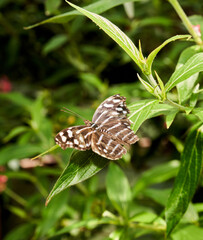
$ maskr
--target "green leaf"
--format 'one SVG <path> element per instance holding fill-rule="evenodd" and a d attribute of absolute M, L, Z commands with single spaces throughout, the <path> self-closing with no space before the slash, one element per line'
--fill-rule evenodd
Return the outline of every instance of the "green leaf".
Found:
<path fill-rule="evenodd" d="M 189 99 L 195 86 L 196 85 L 199 74 L 200 73 L 196 73 L 184 81 L 178 84 L 177 84 L 176 88 L 177 87 L 179 102 L 182 103 Z M 177 64 L 176 70 L 183 66 L 187 61 L 191 57 L 196 54 L 202 51 L 200 46 L 193 46 L 184 50 L 181 54 Z"/>
<path fill-rule="evenodd" d="M 61 0 L 46 0 L 45 3 L 46 14 L 49 15 L 53 13 L 57 10 L 61 3 Z"/>
<path fill-rule="evenodd" d="M 107 88 L 107 86 L 96 74 L 90 73 L 81 73 L 80 76 L 81 80 L 82 78 L 83 84 L 88 84 L 99 90 L 101 93 L 106 92 Z M 94 88 L 93 92 L 95 90 Z"/>
<path fill-rule="evenodd" d="M 162 115 L 166 115 L 177 110 L 177 109 L 172 106 L 168 104 L 159 103 L 157 102 L 158 103 L 154 104 L 152 108 L 148 117 L 149 118 L 150 118 Z"/>
<path fill-rule="evenodd" d="M 154 96 L 156 96 L 154 93 L 155 90 L 154 89 L 151 85 L 140 77 L 139 74 L 137 74 L 138 78 L 148 92 L 152 94 Z"/>
<path fill-rule="evenodd" d="M 114 206 L 117 210 L 123 217 L 127 217 L 128 215 L 128 210 L 129 204 L 132 200 L 132 196 L 130 186 L 127 178 L 123 172 L 119 167 L 119 166 L 113 163 L 109 165 L 109 167 L 106 179 L 106 185 L 107 193 L 108 197 Z"/>
<path fill-rule="evenodd" d="M 14 128 L 13 128 L 4 139 L 4 142 L 8 142 L 9 141 L 13 138 L 22 133 L 30 130 L 28 127 L 24 126 L 18 126 Z"/>
<path fill-rule="evenodd" d="M 10 160 L 15 159 L 30 158 L 38 153 L 43 151 L 42 147 L 37 145 L 32 144 L 28 144 L 22 145 L 12 144 L 14 145 L 9 145 L 5 147 L 0 150 L 0 165 L 3 165 L 10 161 Z"/>
<path fill-rule="evenodd" d="M 192 36 L 188 35 L 177 35 L 175 36 L 174 36 L 168 39 L 158 47 L 150 53 L 148 57 L 147 58 L 147 74 L 151 74 L 151 70 L 153 62 L 156 56 L 161 49 L 166 45 L 171 42 L 176 40 L 189 38 Z"/>
<path fill-rule="evenodd" d="M 126 2 L 129 2 L 129 0 L 110 0 L 112 1 L 106 0 L 101 0 L 84 7 L 87 10 L 100 14 L 112 8 L 122 4 Z M 25 29 L 30 29 L 34 27 L 36 27 L 42 24 L 49 23 L 66 23 L 72 19 L 76 16 L 80 15 L 80 13 L 76 11 L 69 11 L 71 12 L 60 14 L 58 15 L 50 18 L 39 23 L 37 23 L 28 27 L 25 27 Z M 139 2 L 142 0 L 131 0 L 134 2 Z"/>
<path fill-rule="evenodd" d="M 173 189 L 170 195 L 167 203 L 165 215 L 166 215 L 167 229 L 167 236 L 168 236 L 180 220 L 187 209 L 188 205 L 192 198 L 197 186 L 199 179 L 201 171 L 202 161 L 203 131 L 203 126 L 196 129 L 192 129 L 186 140 L 185 145 L 183 152 L 181 156 L 181 165 L 177 176 L 174 185 Z"/>
<path fill-rule="evenodd" d="M 203 108 L 196 108 L 193 110 L 193 114 L 199 118 L 202 123 L 203 121 Z"/>
<path fill-rule="evenodd" d="M 156 202 L 163 206 L 165 206 L 169 195 L 171 190 L 172 189 L 158 189 L 152 188 L 148 188 L 142 191 L 142 195 L 146 196 L 146 197 L 150 198 Z"/>
<path fill-rule="evenodd" d="M 59 34 L 61 35 L 56 35 L 53 37 L 44 45 L 43 49 L 42 53 L 43 51 L 43 55 L 44 53 L 45 55 L 52 51 L 53 51 L 59 48 L 66 42 L 67 42 L 68 38 L 67 35 L 63 34 Z"/>
<path fill-rule="evenodd" d="M 19 240 L 24 240 L 31 239 L 33 237 L 35 225 L 30 223 L 25 223 L 27 224 L 23 224 L 19 226 L 18 226 L 9 232 L 4 238 L 4 240 L 14 240 L 12 239 Z"/>
<path fill-rule="evenodd" d="M 117 229 L 112 232 L 111 233 L 109 236 L 108 240 L 130 240 L 131 238 L 128 233 L 129 229 L 125 227 L 118 227 Z"/>
<path fill-rule="evenodd" d="M 134 60 L 137 65 L 141 68 L 142 66 L 139 60 L 140 60 L 139 56 L 139 52 L 135 45 L 134 44 L 129 38 L 126 34 L 125 34 L 115 25 L 105 18 L 99 15 L 92 12 L 88 11 L 73 4 L 69 2 L 68 2 L 71 6 L 75 8 L 80 12 L 89 18 L 94 22 L 121 47 L 122 47 L 129 56 Z"/>
<path fill-rule="evenodd" d="M 183 218 L 181 222 L 182 223 L 196 223 L 200 220 L 198 214 L 198 213 L 192 203 L 189 203 L 187 210 L 183 216 Z"/>
<path fill-rule="evenodd" d="M 203 203 L 197 203 L 193 204 L 193 205 L 197 212 L 203 212 Z"/>
<path fill-rule="evenodd" d="M 108 159 L 104 158 L 97 154 L 96 154 L 90 150 L 91 151 L 74 151 L 70 159 L 70 164 L 66 167 L 61 175 L 58 179 L 50 193 L 46 201 L 46 205 L 48 204 L 53 197 L 62 191 L 73 185 L 74 185 L 87 179 L 94 175 L 106 166 L 109 161 Z"/>
<path fill-rule="evenodd" d="M 179 83 L 182 82 L 187 79 L 193 75 L 202 71 L 203 71 L 203 53 L 198 53 L 189 58 L 189 59 L 185 64 L 174 72 L 169 80 L 166 84 L 165 86 L 166 88 L 166 93 Z"/>
<path fill-rule="evenodd" d="M 166 99 L 165 88 L 163 81 L 161 79 L 156 71 L 155 70 L 155 74 L 158 82 L 161 89 L 161 100 L 164 101 Z"/>
<path fill-rule="evenodd" d="M 180 110 L 176 110 L 176 111 L 169 112 L 166 116 L 166 125 L 167 129 L 169 129 L 174 120 L 176 115 L 179 111 Z"/>
<path fill-rule="evenodd" d="M 52 202 L 45 208 L 44 208 L 42 213 L 42 217 L 41 221 L 36 230 L 36 239 L 41 239 L 49 233 L 51 228 L 55 226 L 59 220 L 65 213 L 67 209 L 67 200 L 69 196 L 70 195 L 66 192 L 62 192 L 54 198 Z"/>
<path fill-rule="evenodd" d="M 28 109 L 29 109 L 30 105 L 31 107 L 33 102 L 28 98 L 27 98 L 20 93 L 18 92 L 9 92 L 11 93 L 4 94 L 0 94 L 0 97 L 11 101 L 16 104 L 22 107 L 24 107 Z"/>
<path fill-rule="evenodd" d="M 10 212 L 22 219 L 24 219 L 28 218 L 28 216 L 27 212 L 23 209 L 19 207 L 13 206 L 9 206 L 8 209 Z"/>
<path fill-rule="evenodd" d="M 149 170 L 144 172 L 138 180 L 137 180 L 133 189 L 133 196 L 135 197 L 138 193 L 143 191 L 143 190 L 149 186 L 154 184 L 161 183 L 173 177 L 175 177 L 178 171 L 179 165 L 179 161 L 175 160 L 162 164 L 153 168 Z"/>
<path fill-rule="evenodd" d="M 132 129 L 136 132 L 140 126 L 148 117 L 154 105 L 158 103 L 158 100 L 140 100 L 142 101 L 137 101 L 137 102 L 129 106 L 130 112 L 131 112 L 129 118 L 133 123 Z"/>
<path fill-rule="evenodd" d="M 197 226 L 193 225 L 188 225 L 190 226 L 184 226 L 179 229 L 172 234 L 171 239 L 174 240 L 202 240 L 203 233 L 203 229 Z"/>
<path fill-rule="evenodd" d="M 190 98 L 189 105 L 191 107 L 195 107 L 196 104 L 198 100 L 199 94 L 198 90 L 199 91 L 200 84 L 197 84 L 194 88 L 192 92 L 192 94 Z"/>
<path fill-rule="evenodd" d="M 131 222 L 147 223 L 151 223 L 158 218 L 158 215 L 154 214 L 156 213 L 148 212 L 141 212 L 137 214 L 130 219 Z"/>

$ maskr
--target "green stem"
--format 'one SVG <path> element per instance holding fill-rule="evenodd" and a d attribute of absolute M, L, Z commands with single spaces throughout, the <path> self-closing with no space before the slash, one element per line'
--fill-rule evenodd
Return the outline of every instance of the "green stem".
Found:
<path fill-rule="evenodd" d="M 79 182 L 76 186 L 78 189 L 79 190 L 86 196 L 89 196 L 90 195 L 88 190 L 85 186 L 84 184 L 80 183 Z"/>
<path fill-rule="evenodd" d="M 10 197 L 13 199 L 18 203 L 24 207 L 25 207 L 27 203 L 26 200 L 25 200 L 20 196 L 7 187 L 4 192 Z"/>
<path fill-rule="evenodd" d="M 131 222 L 130 225 L 130 227 L 134 228 L 138 228 L 150 230 L 158 232 L 163 232 L 163 234 L 166 230 L 166 227 L 164 226 L 159 226 L 147 224 L 141 223 L 135 223 Z"/>
<path fill-rule="evenodd" d="M 44 198 L 47 198 L 48 194 L 48 192 L 47 191 L 37 178 L 33 178 L 32 183 L 33 181 L 33 185 L 34 183 L 35 185 L 38 189 L 40 193 L 41 193 Z"/>
<path fill-rule="evenodd" d="M 203 43 L 200 37 L 199 37 L 194 29 L 192 24 L 185 13 L 177 0 L 168 0 L 175 10 L 180 18 L 181 18 L 182 21 L 188 31 L 192 36 L 197 44 L 203 46 Z"/>

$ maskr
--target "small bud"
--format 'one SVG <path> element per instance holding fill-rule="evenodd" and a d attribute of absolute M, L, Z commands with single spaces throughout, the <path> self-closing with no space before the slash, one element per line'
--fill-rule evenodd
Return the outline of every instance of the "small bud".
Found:
<path fill-rule="evenodd" d="M 201 31 L 199 23 L 198 25 L 193 25 L 193 28 L 196 33 L 200 38 L 201 36 Z"/>

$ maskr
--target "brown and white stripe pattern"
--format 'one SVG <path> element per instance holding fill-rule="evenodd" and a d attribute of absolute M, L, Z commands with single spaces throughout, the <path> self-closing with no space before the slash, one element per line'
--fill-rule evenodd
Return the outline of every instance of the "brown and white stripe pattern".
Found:
<path fill-rule="evenodd" d="M 84 125 L 80 126 L 76 126 L 65 129 L 58 133 L 55 138 L 56 143 L 63 149 L 69 148 L 73 148 L 78 149 L 83 151 L 92 148 L 93 151 L 102 156 L 109 159 L 114 160 L 121 158 L 124 153 L 125 155 L 127 151 L 124 146 L 128 147 L 129 145 L 134 143 L 139 140 L 138 138 L 130 128 L 131 122 L 127 117 L 127 115 L 129 112 L 125 102 L 126 98 L 121 96 L 118 94 L 108 98 L 98 107 L 93 116 L 92 122 L 86 120 Z"/>

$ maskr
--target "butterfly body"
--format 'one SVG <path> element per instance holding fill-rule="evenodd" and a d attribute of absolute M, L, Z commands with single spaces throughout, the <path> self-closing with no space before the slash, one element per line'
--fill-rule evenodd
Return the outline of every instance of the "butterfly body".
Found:
<path fill-rule="evenodd" d="M 132 144 L 139 140 L 138 138 L 130 128 L 131 122 L 127 117 L 127 115 L 129 112 L 125 102 L 126 98 L 121 96 L 118 94 L 112 96 L 108 98 L 98 107 L 93 116 L 92 121 L 86 120 L 84 121 L 85 125 L 69 127 L 69 128 L 63 130 L 56 135 L 55 139 L 56 143 L 63 149 L 69 148 L 73 148 L 78 149 L 83 151 L 91 149 L 98 154 L 104 157 L 109 159 L 114 160 L 121 158 L 123 154 L 126 154 L 127 150 L 123 146 L 129 147 Z"/>

